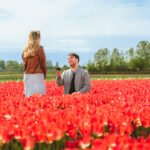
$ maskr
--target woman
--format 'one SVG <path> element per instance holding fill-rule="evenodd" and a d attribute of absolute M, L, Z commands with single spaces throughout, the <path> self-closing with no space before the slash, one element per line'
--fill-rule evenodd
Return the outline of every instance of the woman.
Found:
<path fill-rule="evenodd" d="M 46 94 L 46 88 L 45 84 L 44 79 L 46 79 L 46 59 L 43 47 L 41 46 L 40 45 L 40 32 L 38 31 L 31 31 L 29 35 L 28 41 L 26 47 L 24 48 L 22 56 L 24 68 L 24 92 L 26 97 L 28 97 L 34 94 Z"/>

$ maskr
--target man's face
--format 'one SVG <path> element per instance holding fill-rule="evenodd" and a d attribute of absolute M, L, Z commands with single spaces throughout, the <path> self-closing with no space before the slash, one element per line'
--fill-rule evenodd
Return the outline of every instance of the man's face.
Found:
<path fill-rule="evenodd" d="M 70 66 L 73 66 L 78 64 L 78 59 L 74 56 L 68 56 L 68 62 Z"/>

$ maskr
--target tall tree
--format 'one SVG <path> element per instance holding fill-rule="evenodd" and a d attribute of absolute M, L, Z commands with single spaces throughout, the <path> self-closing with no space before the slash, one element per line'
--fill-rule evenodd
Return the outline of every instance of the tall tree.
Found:
<path fill-rule="evenodd" d="M 150 43 L 147 41 L 141 41 L 137 44 L 136 53 L 136 61 L 137 67 L 140 69 L 138 70 L 143 70 L 147 68 L 150 68 Z"/>
<path fill-rule="evenodd" d="M 101 72 L 102 71 L 106 71 L 109 65 L 109 50 L 106 48 L 102 48 L 104 49 L 99 49 L 96 53 L 95 52 L 94 61 L 95 66 L 96 64 L 97 70 Z"/>
<path fill-rule="evenodd" d="M 92 62 L 89 60 L 86 66 L 86 69 L 91 73 L 96 73 L 97 71 L 97 69 L 93 62 Z"/>
<path fill-rule="evenodd" d="M 0 71 L 5 69 L 5 61 L 4 60 L 0 60 Z"/>
<path fill-rule="evenodd" d="M 112 71 L 123 71 L 124 70 L 126 65 L 123 54 L 120 53 L 119 50 L 120 49 L 114 48 L 111 55 L 110 62 L 110 66 Z"/>
<path fill-rule="evenodd" d="M 136 54 L 134 49 L 132 48 L 131 48 L 126 52 L 128 53 L 128 57 L 129 59 L 127 61 L 128 65 L 128 69 L 134 71 L 132 70 L 136 70 Z"/>
<path fill-rule="evenodd" d="M 6 69 L 11 70 L 9 71 L 13 71 L 18 70 L 19 66 L 19 63 L 17 61 L 13 60 L 10 60 L 6 62 Z"/>
<path fill-rule="evenodd" d="M 49 70 L 53 69 L 53 64 L 51 60 L 47 60 L 46 63 L 47 70 Z"/>

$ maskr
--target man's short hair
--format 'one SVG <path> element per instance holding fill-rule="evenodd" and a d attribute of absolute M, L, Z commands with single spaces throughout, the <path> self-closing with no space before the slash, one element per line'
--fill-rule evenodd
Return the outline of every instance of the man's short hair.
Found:
<path fill-rule="evenodd" d="M 78 59 L 78 63 L 80 59 L 80 58 L 78 54 L 74 53 L 69 53 L 68 56 L 73 56 Z"/>

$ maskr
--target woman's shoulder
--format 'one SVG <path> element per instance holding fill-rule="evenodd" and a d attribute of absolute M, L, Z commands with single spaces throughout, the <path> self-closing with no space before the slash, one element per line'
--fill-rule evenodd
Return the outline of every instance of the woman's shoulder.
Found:
<path fill-rule="evenodd" d="M 44 51 L 44 47 L 42 46 L 40 46 L 39 49 L 39 51 Z"/>
<path fill-rule="evenodd" d="M 44 49 L 44 47 L 40 45 L 40 49 Z"/>
<path fill-rule="evenodd" d="M 41 46 L 39 48 L 39 53 L 44 53 L 44 48 L 45 47 Z"/>

